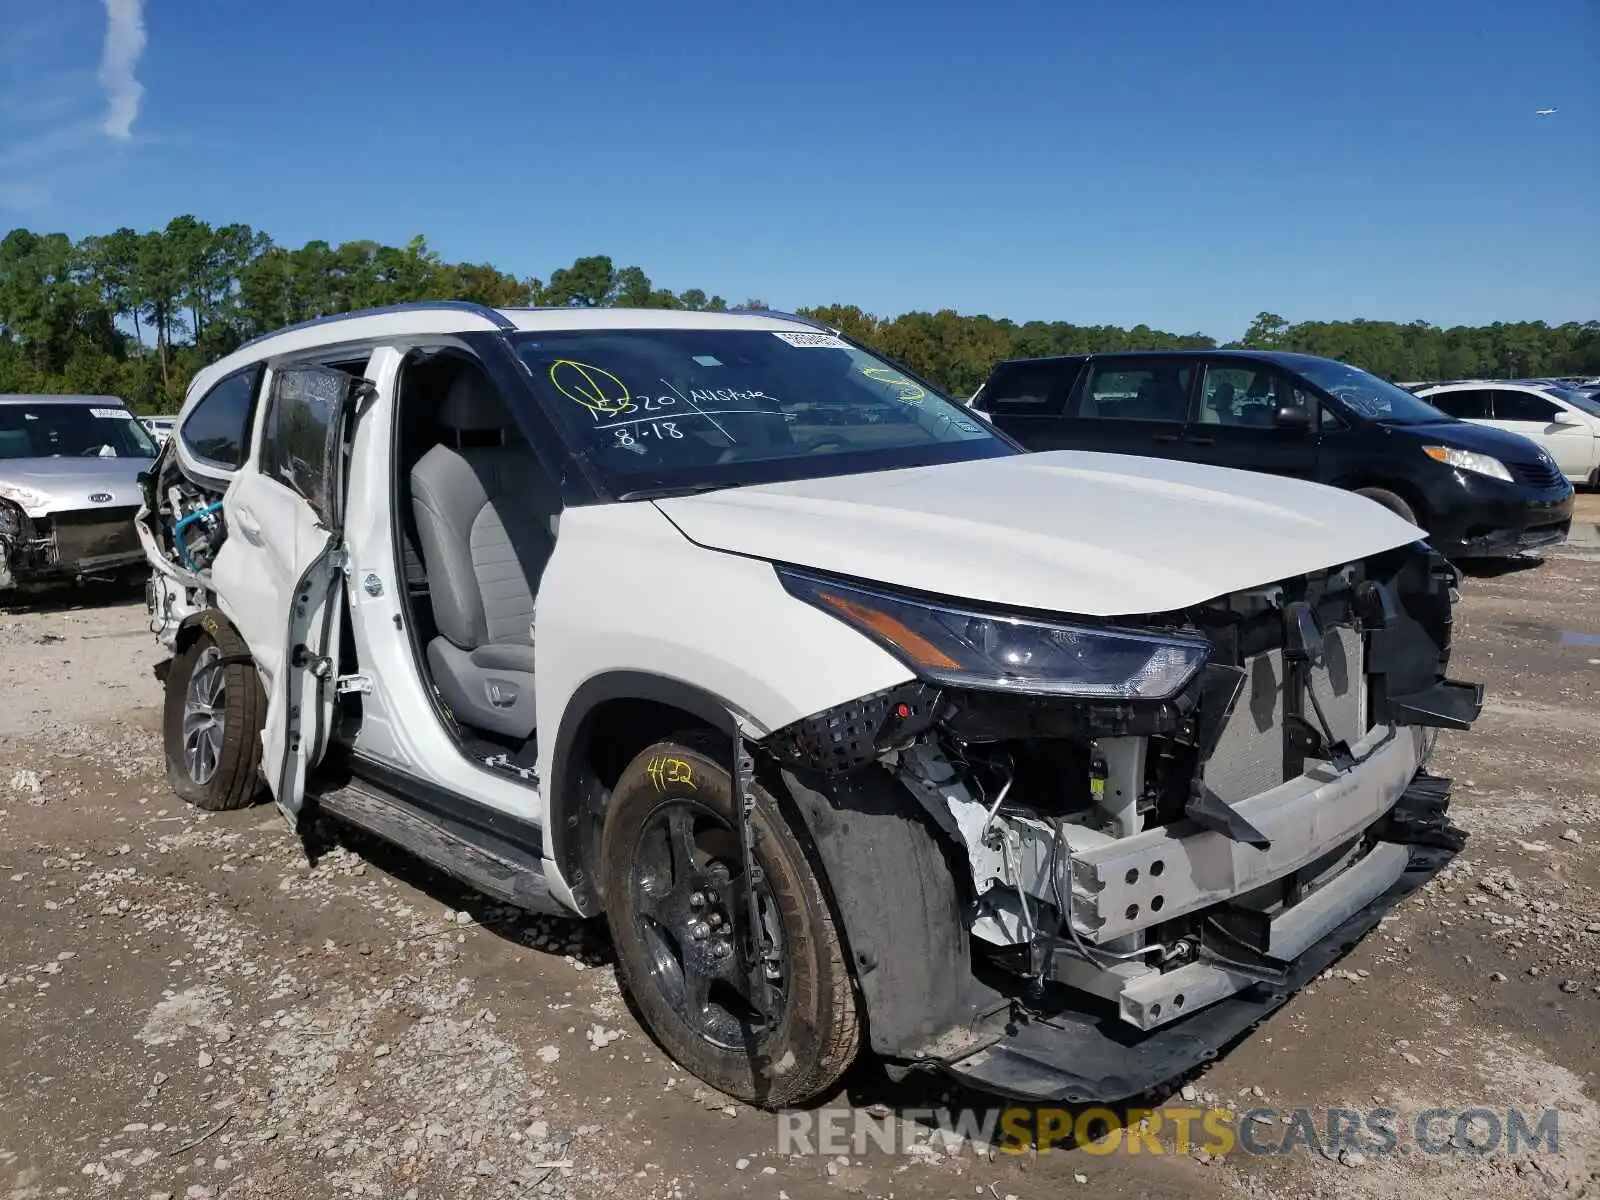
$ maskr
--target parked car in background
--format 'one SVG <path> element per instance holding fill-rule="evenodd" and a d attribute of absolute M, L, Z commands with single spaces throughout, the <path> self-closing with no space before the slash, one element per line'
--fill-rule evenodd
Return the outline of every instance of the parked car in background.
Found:
<path fill-rule="evenodd" d="M 708 1084 L 768 1108 L 824 1095 L 865 1047 L 897 1069 L 945 1070 L 983 1088 L 1034 1101 L 1124 1100 L 1208 1060 L 1330 965 L 1463 846 L 1446 813 L 1450 783 L 1424 768 L 1437 730 L 1474 724 L 1483 688 L 1447 677 L 1458 572 L 1397 516 L 1351 495 L 1293 480 L 1103 454 L 1026 454 L 925 382 L 834 330 L 785 314 L 422 304 L 316 321 L 250 343 L 195 377 L 174 435 L 149 474 L 139 529 L 152 565 L 151 627 L 174 655 L 165 677 L 167 774 L 177 794 L 204 809 L 242 808 L 266 785 L 293 825 L 318 808 L 393 840 L 503 901 L 529 910 L 608 918 L 622 986 L 666 1052 Z"/>
<path fill-rule="evenodd" d="M 1417 395 L 1429 404 L 1461 420 L 1522 435 L 1542 447 L 1553 458 L 1568 480 L 1578 484 L 1600 485 L 1600 401 L 1584 390 L 1552 382 L 1477 380 L 1434 384 L 1418 390 Z"/>
<path fill-rule="evenodd" d="M 0 592 L 41 584 L 109 578 L 141 569 L 145 559 L 132 521 L 140 502 L 139 474 L 150 467 L 158 451 L 151 437 L 119 397 L 104 396 L 0 395 Z"/>
<path fill-rule="evenodd" d="M 158 447 L 164 445 L 169 438 L 176 419 L 172 417 L 149 417 L 141 419 L 141 423 L 151 435 Z"/>
<path fill-rule="evenodd" d="M 1574 489 L 1548 453 L 1518 434 L 1456 420 L 1396 385 L 1345 363 L 1309 355 L 1273 352 L 1201 350 L 1127 353 L 1002 361 L 976 395 L 973 407 L 1030 450 L 1102 450 L 1253 470 L 1311 480 L 1361 493 L 1427 530 L 1433 544 L 1453 559 L 1511 555 L 1562 542 L 1570 529 Z"/>

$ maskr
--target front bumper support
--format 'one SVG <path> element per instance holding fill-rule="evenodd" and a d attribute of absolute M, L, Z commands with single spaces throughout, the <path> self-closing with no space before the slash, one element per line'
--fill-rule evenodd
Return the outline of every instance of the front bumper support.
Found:
<path fill-rule="evenodd" d="M 1409 852 L 1404 846 L 1382 843 L 1372 848 L 1361 860 L 1337 875 L 1324 886 L 1265 925 L 1264 958 L 1284 963 L 1292 962 L 1394 884 L 1409 868 Z M 1236 993 L 1258 982 L 1263 977 L 1204 960 L 1166 971 L 1151 970 L 1128 982 L 1117 996 L 1124 1020 L 1141 1029 L 1150 1030 L 1182 1018 L 1187 1013 Z"/>
<path fill-rule="evenodd" d="M 1263 850 L 1208 830 L 1179 826 L 1157 829 L 1072 851 L 1075 880 L 1074 915 L 1088 940 L 1100 945 L 1158 923 L 1226 901 L 1282 877 L 1340 846 L 1385 815 L 1407 789 L 1423 759 L 1423 732 L 1414 727 L 1377 728 L 1352 748 L 1363 760 L 1351 770 L 1340 771 L 1328 764 L 1312 764 L 1305 774 L 1232 806 L 1270 841 Z"/>
<path fill-rule="evenodd" d="M 1312 945 L 1276 981 L 1252 983 L 1237 992 L 1149 1033 L 1130 1025 L 1113 1005 L 1102 1004 L 1089 1011 L 1082 1003 L 1011 1025 L 1006 1037 L 966 1057 L 946 1064 L 946 1071 L 977 1088 L 1029 1103 L 1114 1103 L 1171 1081 L 1211 1060 L 1344 955 L 1382 920 L 1400 901 L 1434 877 L 1457 853 L 1446 846 L 1411 845 L 1405 869 L 1395 882 Z"/>

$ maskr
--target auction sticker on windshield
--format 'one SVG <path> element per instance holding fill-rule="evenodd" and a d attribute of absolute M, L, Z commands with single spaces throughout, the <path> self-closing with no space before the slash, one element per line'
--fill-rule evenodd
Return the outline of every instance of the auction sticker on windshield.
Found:
<path fill-rule="evenodd" d="M 121 408 L 91 408 L 90 412 L 93 417 L 99 419 L 112 419 L 133 420 L 133 415 L 129 410 Z"/>
<path fill-rule="evenodd" d="M 792 346 L 800 348 L 833 348 L 849 350 L 850 344 L 835 335 L 818 333 L 780 331 L 773 331 L 774 336 Z"/>

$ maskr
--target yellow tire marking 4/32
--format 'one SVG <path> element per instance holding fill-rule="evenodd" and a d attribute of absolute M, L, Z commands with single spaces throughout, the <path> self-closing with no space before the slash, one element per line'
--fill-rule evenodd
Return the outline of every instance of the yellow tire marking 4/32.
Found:
<path fill-rule="evenodd" d="M 629 389 L 617 376 L 599 367 L 567 359 L 557 359 L 550 365 L 549 374 L 552 383 L 562 395 L 598 414 L 613 415 L 624 411 L 631 402 Z"/>
<path fill-rule="evenodd" d="M 681 785 L 693 790 L 697 790 L 691 764 L 681 759 L 673 757 L 656 757 L 651 759 L 647 765 L 647 773 L 658 792 L 665 792 L 670 785 Z"/>

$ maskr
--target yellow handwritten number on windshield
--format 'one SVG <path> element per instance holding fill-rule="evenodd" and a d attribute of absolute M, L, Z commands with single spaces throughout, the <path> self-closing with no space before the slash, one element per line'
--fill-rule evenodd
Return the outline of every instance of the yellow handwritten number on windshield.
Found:
<path fill-rule="evenodd" d="M 629 389 L 617 376 L 603 369 L 572 360 L 558 359 L 549 367 L 549 376 L 553 384 L 563 395 L 597 414 L 615 414 L 625 411 L 631 403 Z"/>
<path fill-rule="evenodd" d="M 886 368 L 868 367 L 861 369 L 862 373 L 869 378 L 898 390 L 897 398 L 902 402 L 908 404 L 920 404 L 926 395 L 924 388 Z"/>

